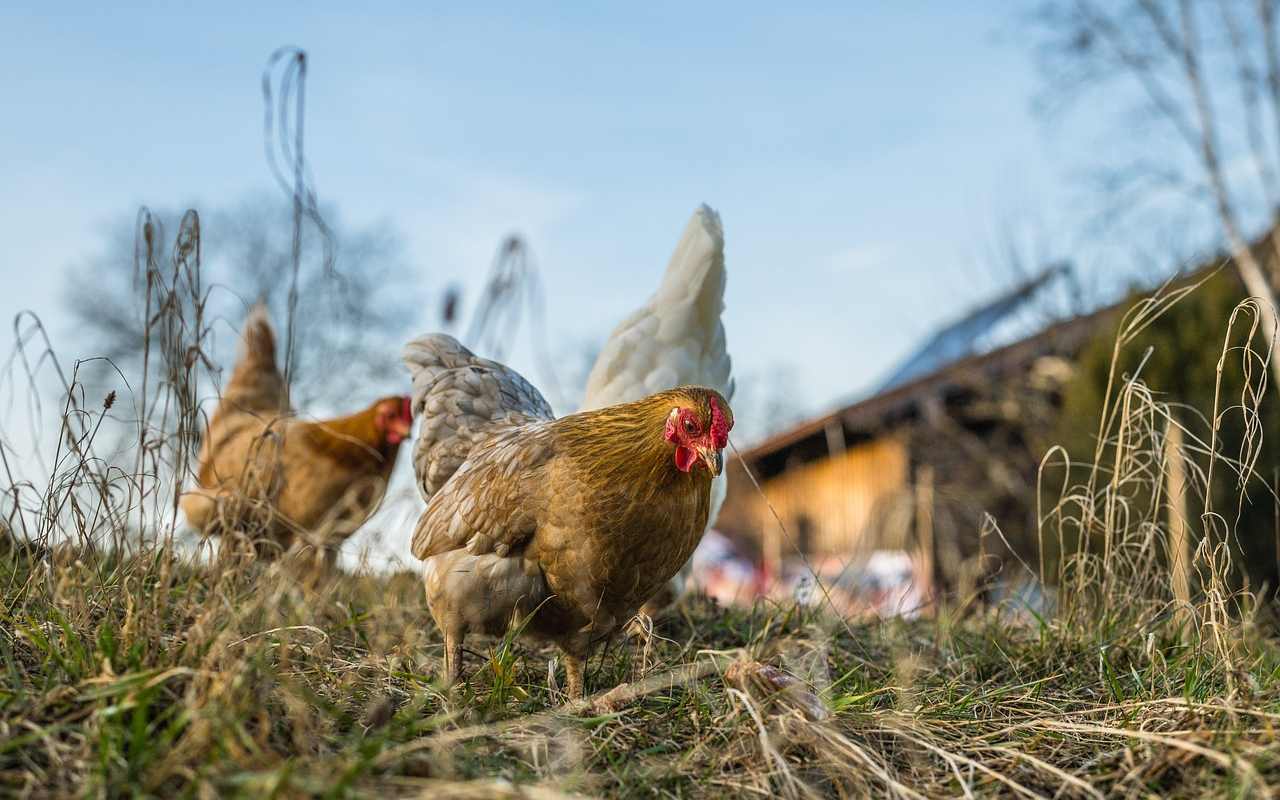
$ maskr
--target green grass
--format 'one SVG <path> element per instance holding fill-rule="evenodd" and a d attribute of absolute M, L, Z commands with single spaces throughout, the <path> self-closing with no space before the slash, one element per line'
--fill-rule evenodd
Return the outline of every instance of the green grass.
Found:
<path fill-rule="evenodd" d="M 189 563 L 162 548 L 124 560 L 66 551 L 41 559 L 13 549 L 0 559 L 0 793 L 18 796 L 376 797 L 417 795 L 425 790 L 481 796 L 522 791 L 648 797 L 901 794 L 930 796 L 1260 796 L 1280 779 L 1280 649 L 1252 625 L 1236 628 L 1238 661 L 1228 666 L 1213 648 L 1163 622 L 1102 618 L 1090 628 L 997 608 L 972 616 L 846 625 L 813 610 L 761 605 L 751 610 L 724 610 L 696 597 L 657 623 L 646 672 L 638 648 L 619 640 L 592 659 L 587 681 L 591 693 L 656 676 L 655 690 L 614 703 L 567 709 L 547 678 L 551 651 L 521 642 L 489 641 L 467 660 L 469 682 L 451 697 L 440 691 L 441 650 L 414 575 L 340 577 L 311 591 L 278 566 Z M 831 714 L 817 722 L 755 684 L 731 681 L 724 673 L 738 659 L 775 664 L 806 681 Z M 674 686 L 659 679 L 673 670 L 696 677 Z"/>

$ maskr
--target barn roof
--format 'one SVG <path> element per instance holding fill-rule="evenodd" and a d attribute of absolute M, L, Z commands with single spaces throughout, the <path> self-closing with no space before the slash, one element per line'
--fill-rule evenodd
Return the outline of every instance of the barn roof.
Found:
<path fill-rule="evenodd" d="M 1060 262 L 1023 281 L 938 330 L 890 371 L 889 375 L 873 392 L 878 394 L 909 383 L 962 359 L 990 351 L 1042 329 L 1045 322 L 1044 316 L 1027 313 L 1050 285 L 1061 279 L 1068 281 L 1074 278 L 1070 262 Z"/>
<path fill-rule="evenodd" d="M 1105 319 L 1125 305 L 1120 303 L 1052 324 L 1027 337 L 987 352 L 968 355 L 946 362 L 923 374 L 905 375 L 900 383 L 887 382 L 888 387 L 864 399 L 836 408 L 769 437 L 741 453 L 740 457 L 749 463 L 785 458 L 792 448 L 816 438 L 826 439 L 829 430 L 836 428 L 845 436 L 868 435 L 884 429 L 895 420 L 910 416 L 922 399 L 944 393 L 947 389 L 971 385 L 975 377 L 997 380 L 1024 369 L 1041 356 L 1058 353 L 1074 353 Z"/>

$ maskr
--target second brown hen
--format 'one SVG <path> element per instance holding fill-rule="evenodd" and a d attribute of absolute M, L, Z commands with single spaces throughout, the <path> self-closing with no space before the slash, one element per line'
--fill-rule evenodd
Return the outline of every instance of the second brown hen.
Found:
<path fill-rule="evenodd" d="M 305 544 L 332 563 L 338 546 L 367 519 L 381 502 L 402 441 L 408 437 L 412 419 L 407 396 L 382 397 L 364 410 L 339 418 L 312 421 L 297 418 L 292 411 L 284 378 L 277 369 L 274 332 L 263 306 L 256 307 L 244 325 L 241 352 L 210 421 L 199 457 L 196 487 L 182 496 L 181 506 L 190 524 L 208 535 L 229 535 L 251 539 L 259 556 L 270 557 Z"/>

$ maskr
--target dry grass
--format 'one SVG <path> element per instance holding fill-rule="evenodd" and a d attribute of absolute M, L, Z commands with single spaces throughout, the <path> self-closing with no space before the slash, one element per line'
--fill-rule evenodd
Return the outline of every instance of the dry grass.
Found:
<path fill-rule="evenodd" d="M 892 791 L 907 796 L 1024 795 L 1259 795 L 1280 778 L 1279 652 L 1264 639 L 1239 628 L 1240 665 L 1228 670 L 1208 641 L 1185 641 L 1165 624 L 1101 619 L 1089 629 L 1052 621 L 1022 625 L 997 610 L 974 618 L 843 626 L 813 611 L 773 608 L 725 612 L 698 601 L 659 625 L 646 684 L 631 696 L 568 710 L 548 674 L 548 652 L 498 641 L 469 659 L 470 683 L 452 700 L 439 692 L 440 641 L 422 607 L 416 576 L 341 577 L 318 593 L 301 587 L 279 566 L 216 564 L 197 568 L 165 546 L 121 560 L 65 552 L 40 560 L 14 550 L 4 557 L 5 612 L 0 635 L 0 791 L 25 796 L 111 795 L 388 796 L 497 780 L 559 792 L 636 795 L 862 795 Z M 740 658 L 776 664 L 807 681 L 830 712 L 825 719 L 724 674 Z M 615 646 L 593 660 L 588 687 L 605 690 L 647 672 L 629 647 Z"/>
<path fill-rule="evenodd" d="M 589 703 L 566 708 L 550 652 L 503 639 L 468 657 L 469 682 L 453 697 L 440 692 L 441 649 L 414 575 L 342 575 L 318 586 L 295 580 L 288 567 L 193 553 L 177 542 L 173 498 L 192 451 L 204 329 L 194 219 L 166 268 L 147 247 L 148 286 L 155 282 L 155 361 L 118 418 L 84 400 L 73 371 L 65 376 L 60 445 L 47 487 L 11 480 L 5 494 L 10 521 L 0 564 L 0 793 L 15 796 L 478 796 L 562 797 L 575 794 L 639 796 L 1167 797 L 1268 796 L 1280 780 L 1280 653 L 1252 594 L 1230 587 L 1229 522 L 1214 510 L 1189 524 L 1197 535 L 1190 589 L 1177 589 L 1166 568 L 1168 498 L 1162 497 L 1170 413 L 1134 376 L 1119 376 L 1089 467 L 1062 471 L 1060 452 L 1046 459 L 1044 482 L 1061 480 L 1041 514 L 1043 534 L 1066 558 L 1042 568 L 1060 587 L 1052 615 L 1011 606 L 958 614 L 967 602 L 943 603 L 928 620 L 849 624 L 819 609 L 762 605 L 750 610 L 722 610 L 696 598 L 657 625 L 647 650 L 615 643 L 591 660 L 587 687 L 603 693 Z M 1188 469 L 1188 483 L 1235 479 L 1252 468 L 1248 452 L 1228 456 L 1188 435 L 1187 446 L 1208 469 Z M 106 457 L 95 450 L 104 421 L 129 427 L 134 448 Z M 1205 413 L 1250 413 L 1265 391 L 1265 367 L 1247 396 Z M 1223 354 L 1258 365 L 1254 351 L 1232 347 Z M 779 674 L 800 679 L 779 691 Z"/>

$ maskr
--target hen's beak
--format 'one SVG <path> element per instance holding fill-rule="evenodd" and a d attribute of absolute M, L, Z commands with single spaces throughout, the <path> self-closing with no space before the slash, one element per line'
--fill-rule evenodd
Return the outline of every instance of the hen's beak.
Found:
<path fill-rule="evenodd" d="M 718 477 L 722 471 L 723 467 L 723 451 L 712 448 L 699 448 L 698 453 L 700 457 L 706 465 L 712 477 Z"/>
<path fill-rule="evenodd" d="M 402 442 L 409 437 L 411 431 L 412 421 L 397 418 L 392 420 L 388 428 L 388 441 L 394 444 Z"/>

